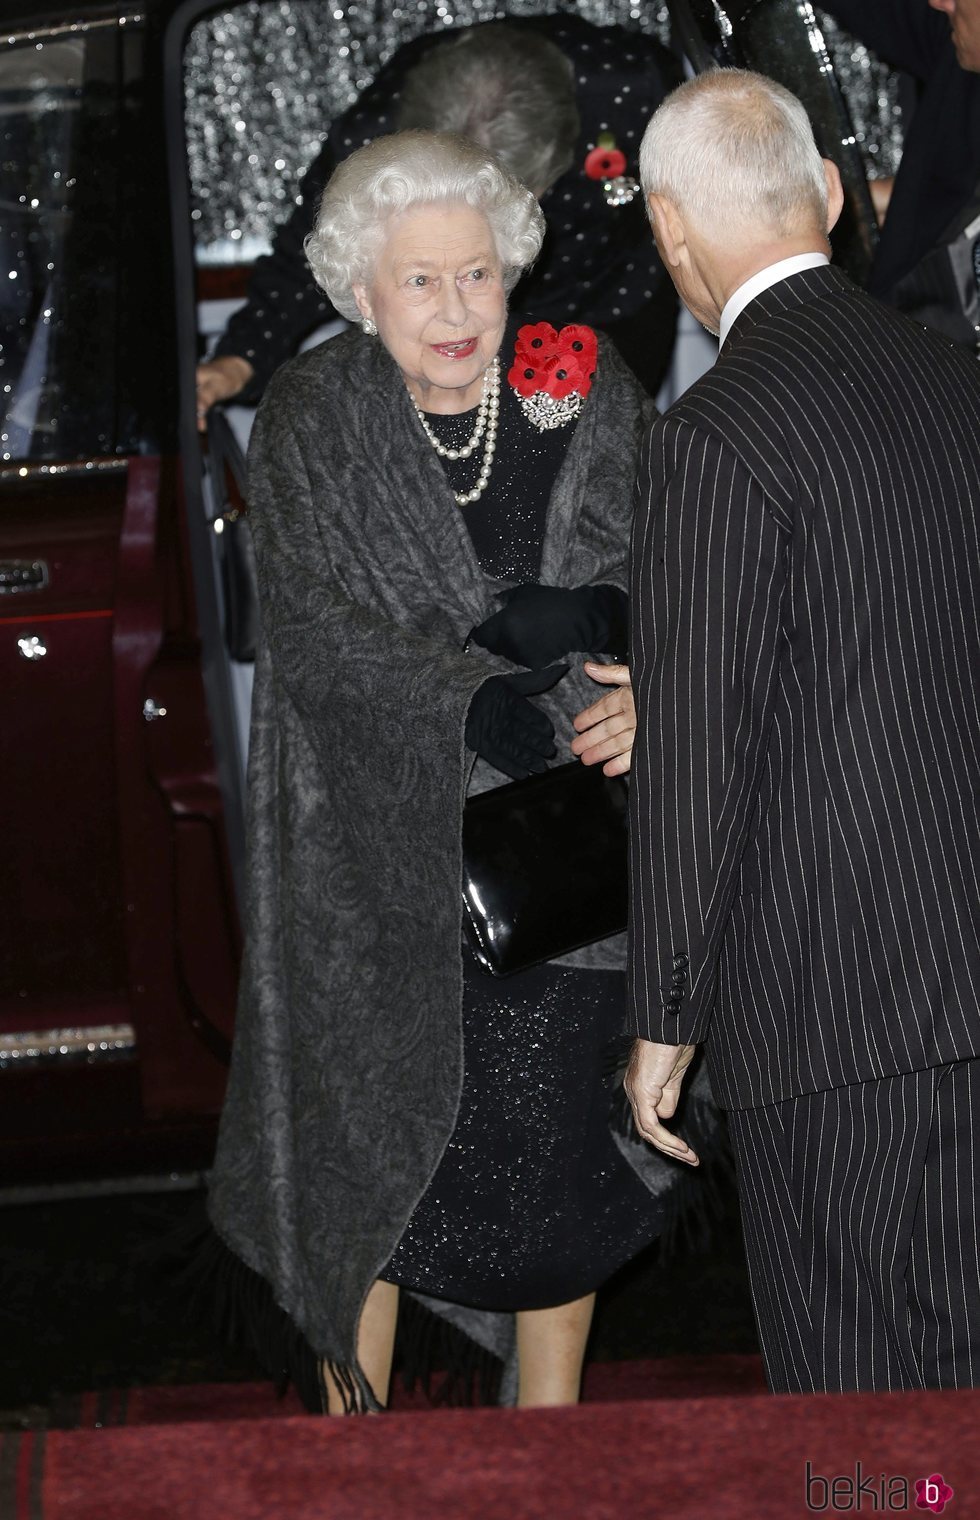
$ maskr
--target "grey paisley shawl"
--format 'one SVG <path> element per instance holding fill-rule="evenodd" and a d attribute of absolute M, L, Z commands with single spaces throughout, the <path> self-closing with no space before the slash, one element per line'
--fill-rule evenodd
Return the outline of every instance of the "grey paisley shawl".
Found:
<path fill-rule="evenodd" d="M 211 1221 L 232 1252 L 262 1277 L 316 1354 L 345 1369 L 356 1407 L 370 1400 L 355 1362 L 356 1328 L 365 1293 L 389 1259 L 452 1134 L 461 1092 L 461 816 L 467 789 L 506 781 L 468 753 L 462 735 L 470 697 L 489 674 L 515 668 L 483 651 L 461 652 L 467 633 L 493 610 L 500 584 L 484 575 L 436 455 L 424 437 L 395 364 L 378 341 L 351 330 L 280 369 L 258 414 L 249 455 L 249 498 L 265 638 L 257 659 L 249 772 L 249 856 L 245 957 L 230 1082 L 210 1192 Z M 549 504 L 541 578 L 551 584 L 615 583 L 624 586 L 635 459 L 649 403 L 611 346 L 601 341 L 597 374 Z M 572 715 L 597 697 L 575 658 L 570 673 L 542 703 L 556 722 L 560 761 L 567 760 Z M 625 1147 L 656 1190 L 674 1183 L 672 1166 L 637 1144 Z M 450 1317 L 500 1354 L 508 1348 L 499 1326 L 479 1329 L 480 1315 L 443 1306 Z M 619 938 L 568 958 L 579 964 L 621 966 L 624 948 Z"/>

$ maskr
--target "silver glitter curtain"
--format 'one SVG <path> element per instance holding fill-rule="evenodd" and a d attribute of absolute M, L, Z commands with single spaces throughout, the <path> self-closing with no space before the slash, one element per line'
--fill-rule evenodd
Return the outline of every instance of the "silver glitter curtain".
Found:
<path fill-rule="evenodd" d="M 573 0 L 565 5 L 532 0 L 405 0 L 401 5 L 369 0 L 247 0 L 236 8 L 208 16 L 192 30 L 185 56 L 186 122 L 198 259 L 208 263 L 247 262 L 268 248 L 273 230 L 295 201 L 298 183 L 334 117 L 348 107 L 397 48 L 419 34 L 503 17 L 562 11 L 576 13 L 599 25 L 617 24 L 671 40 L 668 7 L 643 0 Z M 818 11 L 871 175 L 894 174 L 901 153 L 902 125 L 897 79 L 862 46 L 842 32 L 835 22 Z"/>

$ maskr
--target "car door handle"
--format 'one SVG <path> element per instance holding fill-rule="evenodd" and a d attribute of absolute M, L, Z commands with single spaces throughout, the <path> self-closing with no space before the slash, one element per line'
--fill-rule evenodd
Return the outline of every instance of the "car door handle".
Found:
<path fill-rule="evenodd" d="M 41 590 L 48 584 L 48 564 L 42 560 L 0 560 L 0 594 L 8 594 Z"/>

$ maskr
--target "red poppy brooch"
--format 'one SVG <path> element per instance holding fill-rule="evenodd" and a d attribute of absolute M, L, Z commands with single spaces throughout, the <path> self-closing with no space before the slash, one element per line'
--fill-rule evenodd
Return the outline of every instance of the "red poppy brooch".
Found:
<path fill-rule="evenodd" d="M 518 396 L 523 413 L 539 431 L 563 426 L 578 416 L 594 380 L 597 352 L 597 339 L 593 330 L 581 324 L 570 324 L 557 331 L 547 321 L 523 326 L 518 330 L 513 363 L 508 373 L 509 382 Z"/>
<path fill-rule="evenodd" d="M 614 207 L 629 204 L 641 190 L 635 178 L 626 174 L 627 160 L 622 151 L 616 147 L 614 136 L 607 132 L 599 135 L 596 146 L 587 154 L 583 167 L 587 177 L 601 182 L 607 204 Z"/>

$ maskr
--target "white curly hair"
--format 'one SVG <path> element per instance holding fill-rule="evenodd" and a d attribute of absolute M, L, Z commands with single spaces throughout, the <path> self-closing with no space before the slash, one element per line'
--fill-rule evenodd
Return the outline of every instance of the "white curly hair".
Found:
<path fill-rule="evenodd" d="M 464 204 L 484 214 L 490 227 L 503 269 L 504 288 L 509 291 L 538 255 L 546 226 L 535 196 L 497 158 L 469 140 L 445 132 L 407 131 L 380 137 L 349 156 L 336 168 L 324 191 L 313 231 L 305 238 L 305 252 L 315 278 L 341 316 L 356 322 L 360 316 L 351 286 L 357 283 L 370 284 L 389 218 L 425 204 Z"/>

